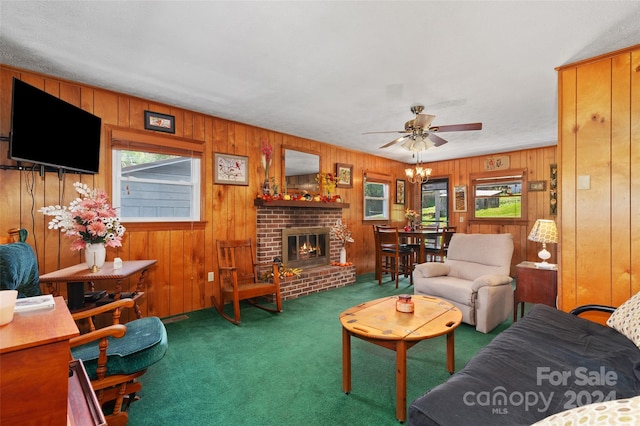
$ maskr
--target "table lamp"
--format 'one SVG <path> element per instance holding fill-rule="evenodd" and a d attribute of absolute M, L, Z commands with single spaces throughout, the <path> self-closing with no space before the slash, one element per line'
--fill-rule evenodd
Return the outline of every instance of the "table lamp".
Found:
<path fill-rule="evenodd" d="M 528 237 L 528 240 L 542 243 L 542 249 L 538 253 L 538 257 L 543 261 L 535 263 L 536 268 L 551 269 L 556 265 L 547 263 L 547 259 L 551 258 L 551 254 L 546 249 L 546 243 L 557 243 L 558 239 L 558 234 L 556 225 L 553 220 L 538 219 L 535 223 Z"/>

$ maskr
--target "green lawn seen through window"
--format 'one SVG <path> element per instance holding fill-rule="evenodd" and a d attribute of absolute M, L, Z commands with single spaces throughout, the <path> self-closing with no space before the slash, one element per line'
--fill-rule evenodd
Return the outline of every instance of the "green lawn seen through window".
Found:
<path fill-rule="evenodd" d="M 475 217 L 480 218 L 508 218 L 521 217 L 521 198 L 519 195 L 514 197 L 500 197 L 499 206 L 482 209 L 475 209 Z"/>

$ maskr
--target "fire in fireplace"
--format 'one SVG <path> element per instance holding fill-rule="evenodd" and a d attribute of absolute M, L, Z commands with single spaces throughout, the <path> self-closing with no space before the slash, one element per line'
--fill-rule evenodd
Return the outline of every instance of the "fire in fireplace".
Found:
<path fill-rule="evenodd" d="M 328 227 L 318 227 L 316 228 L 285 228 L 282 232 L 283 263 L 288 267 L 294 268 L 299 267 L 322 266 L 330 263 L 330 236 Z"/>

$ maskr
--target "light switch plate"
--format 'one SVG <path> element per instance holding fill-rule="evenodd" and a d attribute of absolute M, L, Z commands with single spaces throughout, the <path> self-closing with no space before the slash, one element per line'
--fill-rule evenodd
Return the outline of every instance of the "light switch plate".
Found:
<path fill-rule="evenodd" d="M 590 189 L 590 175 L 578 175 L 577 180 L 577 189 L 580 190 L 586 190 Z"/>

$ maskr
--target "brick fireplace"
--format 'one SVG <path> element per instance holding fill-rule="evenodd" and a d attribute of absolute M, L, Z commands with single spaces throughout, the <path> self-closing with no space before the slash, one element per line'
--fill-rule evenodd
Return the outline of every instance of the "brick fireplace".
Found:
<path fill-rule="evenodd" d="M 289 203 L 283 202 L 271 202 L 257 203 L 257 261 L 261 263 L 270 262 L 276 257 L 286 260 L 283 250 L 283 230 L 295 228 L 308 229 L 329 228 L 337 222 L 342 216 L 342 209 L 335 206 L 329 207 L 322 203 L 297 201 Z M 299 277 L 289 277 L 281 282 L 281 292 L 284 300 L 296 298 L 305 295 L 348 285 L 355 282 L 355 266 L 340 267 L 329 265 L 302 267 L 303 270 Z M 329 244 L 329 262 L 339 261 L 340 242 L 330 239 Z M 304 208 L 299 204 L 304 203 Z"/>

